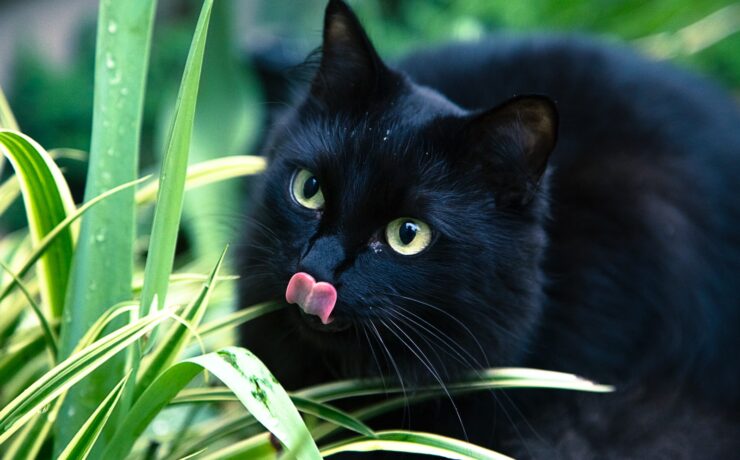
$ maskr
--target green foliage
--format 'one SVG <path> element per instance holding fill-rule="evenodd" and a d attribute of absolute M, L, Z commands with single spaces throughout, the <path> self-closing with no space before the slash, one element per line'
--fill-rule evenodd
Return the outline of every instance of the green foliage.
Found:
<path fill-rule="evenodd" d="M 34 244 L 38 244 L 44 236 L 63 220 L 74 206 L 71 194 L 62 173 L 46 151 L 29 137 L 14 131 L 0 130 L 0 150 L 13 166 L 16 172 L 25 205 L 30 236 Z M 59 318 L 62 311 L 67 286 L 66 281 L 70 271 L 70 263 L 73 251 L 74 229 L 68 228 L 64 232 L 45 253 L 40 262 L 38 268 L 42 297 L 52 317 Z"/>
<path fill-rule="evenodd" d="M 53 155 L 17 129 L 13 115 L 0 92 L 0 150 L 12 165 L 15 174 L 1 183 L 0 215 L 10 212 L 9 202 L 22 195 L 28 225 L 0 240 L 0 456 L 11 459 L 54 458 L 277 458 L 279 453 L 269 434 L 277 439 L 291 458 L 316 459 L 347 451 L 395 450 L 454 458 L 506 458 L 497 453 L 460 441 L 428 433 L 371 430 L 368 419 L 396 408 L 446 394 L 518 387 L 541 387 L 601 392 L 611 389 L 569 375 L 528 369 L 493 369 L 445 388 L 430 387 L 401 398 L 401 388 L 386 387 L 379 381 L 340 381 L 288 394 L 256 355 L 228 341 L 237 326 L 283 307 L 271 302 L 228 312 L 212 308 L 229 296 L 225 294 L 236 277 L 218 274 L 225 269 L 224 239 L 202 242 L 195 250 L 176 252 L 186 190 L 261 172 L 265 159 L 243 155 L 216 158 L 243 150 L 251 134 L 240 125 L 256 122 L 258 109 L 231 107 L 232 91 L 241 84 L 235 70 L 227 63 L 230 35 L 217 36 L 213 69 L 201 67 L 208 61 L 205 43 L 213 0 L 204 1 L 176 101 L 159 180 L 138 177 L 140 133 L 146 110 L 143 88 L 151 39 L 152 1 L 117 2 L 102 0 L 99 19 L 90 165 L 84 204 L 75 204 L 57 161 L 80 154 L 56 150 Z M 349 414 L 333 404 L 360 395 L 388 396 Z M 217 260 L 209 274 L 197 273 L 185 260 Z M 223 140 L 211 118 L 221 115 L 235 132 Z M 215 79 L 233 84 L 209 85 L 199 97 L 201 69 Z M 134 262 L 137 247 L 149 247 L 145 267 Z M 220 34 L 229 10 L 213 10 Z M 134 216 L 143 221 L 144 235 L 134 236 Z M 188 167 L 188 155 L 194 148 L 202 161 Z M 155 201 L 153 226 L 143 218 Z M 217 378 L 224 386 L 211 386 L 208 375 Z M 190 215 L 209 224 L 208 217 L 197 212 Z M 80 238 L 76 238 L 78 219 L 82 219 Z M 243 87 L 237 100 L 249 99 Z M 196 112 L 196 101 L 203 102 L 202 112 Z"/>
<path fill-rule="evenodd" d="M 138 172 L 139 146 L 145 83 L 153 22 L 155 2 L 146 0 L 133 0 L 124 2 L 101 1 L 99 12 L 96 45 L 93 114 L 89 164 L 84 199 L 89 200 L 116 186 L 136 179 Z M 76 248 L 71 276 L 61 278 L 66 283 L 69 277 L 69 292 L 61 325 L 60 359 L 66 358 L 86 331 L 108 307 L 129 299 L 133 272 L 134 223 L 135 215 L 134 190 L 128 189 L 93 208 L 82 221 L 79 241 Z M 55 435 L 55 447 L 58 451 L 71 440 L 80 427 L 120 379 L 125 360 L 120 356 L 115 358 L 71 391 L 60 413 Z"/>

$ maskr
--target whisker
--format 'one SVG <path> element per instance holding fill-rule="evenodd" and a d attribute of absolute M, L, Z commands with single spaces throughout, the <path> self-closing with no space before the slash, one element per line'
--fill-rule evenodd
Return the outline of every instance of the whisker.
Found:
<path fill-rule="evenodd" d="M 471 337 L 479 349 L 486 365 L 490 367 L 487 355 L 482 345 L 470 328 L 461 321 L 443 309 L 418 299 L 398 294 L 389 293 L 388 295 L 395 296 L 433 309 L 447 316 L 466 331 Z"/>
<path fill-rule="evenodd" d="M 454 354 L 453 359 L 475 371 L 484 368 L 484 367 L 470 352 L 443 331 L 427 320 L 413 312 L 397 304 L 393 304 L 394 307 L 403 311 L 396 311 L 396 313 L 406 318 L 407 321 L 410 322 L 418 328 L 428 333 L 432 337 L 449 349 L 448 355 L 450 353 Z M 412 315 L 414 318 L 407 316 Z M 434 330 L 429 330 L 430 327 Z M 425 324 L 429 326 L 428 329 Z M 472 360 L 472 363 L 468 359 Z"/>
<path fill-rule="evenodd" d="M 411 351 L 413 355 L 417 357 L 437 381 L 447 396 L 451 403 L 461 427 L 465 439 L 468 440 L 468 436 L 461 416 L 457 406 L 447 388 L 433 365 L 428 358 L 413 340 L 401 329 L 396 324 L 396 329 L 410 341 L 418 351 L 418 353 L 391 328 L 386 322 L 381 319 L 380 323 L 386 327 L 399 341 Z"/>
<path fill-rule="evenodd" d="M 405 402 L 404 407 L 404 419 L 408 414 L 409 422 L 411 418 L 408 397 L 401 373 L 393 357 L 383 339 L 380 333 L 374 323 L 371 321 L 367 323 L 372 327 L 376 337 L 381 345 L 385 351 L 387 356 L 391 363 L 398 377 L 400 386 L 402 390 L 402 394 Z"/>

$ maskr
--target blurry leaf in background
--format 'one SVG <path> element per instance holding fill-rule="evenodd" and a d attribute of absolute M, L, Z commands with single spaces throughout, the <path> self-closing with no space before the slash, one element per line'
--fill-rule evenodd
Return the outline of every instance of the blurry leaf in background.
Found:
<path fill-rule="evenodd" d="M 238 65 L 237 42 L 234 30 L 233 2 L 229 0 L 220 0 L 215 3 L 206 51 L 192 142 L 191 163 L 232 155 L 248 153 L 248 148 L 254 145 L 258 129 L 262 124 L 261 95 L 254 75 Z M 235 216 L 244 211 L 239 184 L 236 180 L 206 186 L 189 194 L 184 210 L 184 223 L 191 239 L 196 259 L 211 258 L 230 242 L 233 233 L 229 224 L 233 222 L 239 223 Z"/>
<path fill-rule="evenodd" d="M 134 180 L 137 176 L 145 81 L 156 2 L 149 0 L 129 0 L 125 2 L 100 2 L 96 44 L 94 101 L 89 165 L 85 189 L 85 201 L 89 200 L 121 184 Z M 134 189 L 129 189 L 108 199 L 89 211 L 82 221 L 61 328 L 60 358 L 65 359 L 70 354 L 85 332 L 108 307 L 130 298 L 133 275 L 133 252 L 135 233 L 135 214 Z M 120 379 L 125 356 L 118 356 L 69 392 L 55 427 L 55 453 L 61 451 Z"/>

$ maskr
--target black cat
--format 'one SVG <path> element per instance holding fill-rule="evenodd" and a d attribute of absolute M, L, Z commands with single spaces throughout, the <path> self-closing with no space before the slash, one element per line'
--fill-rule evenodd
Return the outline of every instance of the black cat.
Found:
<path fill-rule="evenodd" d="M 571 37 L 504 39 L 453 45 L 412 55 L 393 70 L 380 60 L 356 17 L 342 1 L 331 0 L 327 8 L 320 66 L 304 97 L 273 127 L 265 149 L 271 165 L 260 181 L 239 261 L 241 305 L 278 298 L 299 304 L 252 322 L 243 329 L 243 343 L 260 356 L 288 388 L 297 388 L 339 377 L 390 375 L 409 387 L 428 382 L 447 382 L 470 371 L 493 366 L 527 366 L 575 373 L 618 388 L 608 396 L 552 390 L 478 394 L 455 400 L 456 408 L 443 400 L 396 415 L 381 423 L 462 437 L 522 458 L 729 458 L 740 455 L 740 213 L 740 111 L 729 95 L 703 80 L 665 64 L 649 62 L 624 49 Z"/>

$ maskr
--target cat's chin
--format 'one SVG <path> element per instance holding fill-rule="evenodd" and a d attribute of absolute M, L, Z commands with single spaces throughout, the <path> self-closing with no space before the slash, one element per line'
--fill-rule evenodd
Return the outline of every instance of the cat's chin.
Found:
<path fill-rule="evenodd" d="M 334 333 L 346 331 L 352 326 L 349 320 L 342 318 L 335 318 L 327 324 L 323 324 L 321 320 L 318 316 L 307 314 L 302 311 L 299 312 L 303 322 L 311 329 L 323 333 Z"/>

